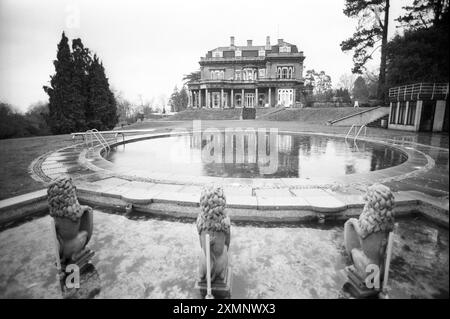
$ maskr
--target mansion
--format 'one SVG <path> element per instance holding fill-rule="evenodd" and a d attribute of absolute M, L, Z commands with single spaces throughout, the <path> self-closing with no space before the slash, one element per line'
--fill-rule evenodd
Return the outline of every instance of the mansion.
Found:
<path fill-rule="evenodd" d="M 252 40 L 247 40 L 247 45 L 243 46 L 235 45 L 234 37 L 231 37 L 229 46 L 221 47 L 208 51 L 205 57 L 201 57 L 200 63 L 200 79 L 188 82 L 189 98 L 189 107 L 196 108 L 208 108 L 273 107 L 277 106 L 294 107 L 299 98 L 303 83 L 303 64 L 304 56 L 302 51 L 298 51 L 297 46 L 286 42 L 280 38 L 275 45 L 271 45 L 269 36 L 265 45 L 253 45 Z"/>

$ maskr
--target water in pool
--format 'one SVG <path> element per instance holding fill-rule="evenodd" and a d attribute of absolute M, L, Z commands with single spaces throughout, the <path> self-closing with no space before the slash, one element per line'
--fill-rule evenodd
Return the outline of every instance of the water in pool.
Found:
<path fill-rule="evenodd" d="M 198 257 L 201 251 L 195 223 L 153 219 L 143 216 L 126 217 L 96 210 L 94 214 L 94 234 L 88 246 L 97 252 L 92 261 L 99 276 L 101 289 L 95 298 L 199 298 L 194 286 L 198 272 Z M 342 271 L 349 262 L 343 244 L 343 224 L 325 226 L 273 225 L 269 228 L 258 225 L 234 225 L 231 230 L 230 263 L 233 273 L 233 283 L 232 298 L 338 298 L 340 290 L 345 281 Z M 390 298 L 448 298 L 449 289 L 448 266 L 449 259 L 448 231 L 420 219 L 401 219 L 394 237 L 394 247 L 389 282 Z M 50 217 L 46 216 L 0 231 L 0 298 L 59 298 L 60 294 L 54 263 L 54 254 L 50 228 Z"/>
<path fill-rule="evenodd" d="M 112 162 L 117 169 L 138 169 L 145 172 L 152 172 L 196 176 L 237 177 L 247 178 L 262 177 L 266 178 L 293 177 L 298 178 L 333 177 L 357 173 L 364 173 L 402 164 L 407 158 L 405 154 L 393 148 L 380 144 L 359 141 L 355 143 L 351 140 L 347 141 L 343 139 L 317 135 L 305 135 L 281 133 L 275 136 L 271 136 L 267 133 L 250 136 L 240 133 L 228 136 L 223 133 L 210 135 L 191 134 L 150 139 L 118 146 L 108 155 L 107 159 Z"/>

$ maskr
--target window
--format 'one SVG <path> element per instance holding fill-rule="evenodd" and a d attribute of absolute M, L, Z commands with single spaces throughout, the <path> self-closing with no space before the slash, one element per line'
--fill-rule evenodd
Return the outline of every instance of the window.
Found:
<path fill-rule="evenodd" d="M 264 78 L 265 76 L 265 69 L 259 69 L 259 78 Z"/>
<path fill-rule="evenodd" d="M 278 92 L 278 104 L 287 107 L 289 107 L 293 105 L 293 89 L 279 89 Z"/>
<path fill-rule="evenodd" d="M 213 108 L 219 108 L 220 106 L 220 93 L 216 92 L 211 93 L 213 94 Z"/>
<path fill-rule="evenodd" d="M 404 125 L 405 123 L 405 118 L 406 102 L 402 101 L 404 102 L 400 102 L 399 110 L 399 114 L 397 124 L 401 124 Z"/>
<path fill-rule="evenodd" d="M 235 51 L 235 57 L 242 57 L 242 51 L 238 49 Z"/>
<path fill-rule="evenodd" d="M 259 56 L 265 56 L 265 50 L 264 49 L 260 49 L 258 53 Z"/>
<path fill-rule="evenodd" d="M 235 79 L 237 80 L 241 80 L 241 70 L 236 70 L 235 73 Z"/>
<path fill-rule="evenodd" d="M 409 104 L 408 110 L 407 114 L 406 125 L 414 125 L 416 112 L 417 101 L 410 101 Z"/>
<path fill-rule="evenodd" d="M 277 67 L 277 78 L 284 79 L 289 79 L 293 78 L 293 74 L 294 68 L 291 66 L 288 67 L 286 66 L 282 67 Z"/>
<path fill-rule="evenodd" d="M 290 53 L 291 51 L 291 47 L 287 45 L 282 45 L 284 46 L 280 46 L 279 51 L 281 53 Z"/>
<path fill-rule="evenodd" d="M 251 68 L 247 68 L 243 70 L 243 80 L 247 80 L 252 81 L 257 79 L 257 77 L 258 73 L 256 69 Z"/>
<path fill-rule="evenodd" d="M 211 79 L 215 80 L 219 80 L 224 79 L 224 70 L 211 70 Z"/>
<path fill-rule="evenodd" d="M 396 103 L 391 103 L 391 109 L 390 120 L 390 124 L 395 124 L 396 119 L 397 103 L 395 102 Z"/>
<path fill-rule="evenodd" d="M 223 56 L 221 51 L 213 51 L 213 57 L 216 58 L 221 58 Z"/>
<path fill-rule="evenodd" d="M 235 96 L 236 106 L 240 107 L 242 104 L 241 105 L 242 101 L 242 95 L 239 93 L 235 94 Z"/>

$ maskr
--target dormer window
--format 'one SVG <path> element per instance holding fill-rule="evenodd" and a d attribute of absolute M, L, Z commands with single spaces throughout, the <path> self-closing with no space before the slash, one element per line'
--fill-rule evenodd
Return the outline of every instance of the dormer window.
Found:
<path fill-rule="evenodd" d="M 258 54 L 260 57 L 264 57 L 265 55 L 265 50 L 264 49 L 260 49 L 258 53 Z"/>
<path fill-rule="evenodd" d="M 238 49 L 235 51 L 235 57 L 242 57 L 242 51 Z"/>
<path fill-rule="evenodd" d="M 215 58 L 219 58 L 223 57 L 223 55 L 222 51 L 215 50 L 217 51 L 213 51 L 213 57 Z"/>
<path fill-rule="evenodd" d="M 290 53 L 291 51 L 291 46 L 285 44 L 282 46 L 280 46 L 279 51 L 281 53 Z"/>

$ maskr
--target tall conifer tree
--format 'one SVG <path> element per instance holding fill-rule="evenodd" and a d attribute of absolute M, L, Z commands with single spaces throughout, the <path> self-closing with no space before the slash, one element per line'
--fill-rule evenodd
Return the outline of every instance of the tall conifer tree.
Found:
<path fill-rule="evenodd" d="M 61 40 L 58 45 L 57 58 L 54 62 L 55 72 L 50 81 L 50 86 L 45 86 L 43 87 L 45 91 L 49 96 L 49 111 L 48 124 L 53 134 L 68 133 L 76 129 L 76 128 L 70 117 L 71 104 L 73 99 L 72 96 L 72 74 L 73 70 L 72 59 L 68 42 L 68 39 L 63 31 Z"/>

